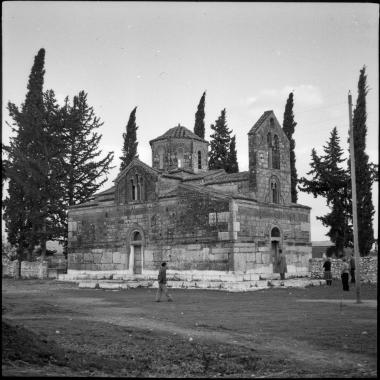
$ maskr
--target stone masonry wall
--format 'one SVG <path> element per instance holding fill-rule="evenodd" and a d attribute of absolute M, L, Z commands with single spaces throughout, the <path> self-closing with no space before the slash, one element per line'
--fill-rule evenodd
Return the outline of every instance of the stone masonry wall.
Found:
<path fill-rule="evenodd" d="M 229 204 L 229 199 L 212 199 L 209 195 L 182 189 L 177 197 L 168 197 L 155 202 L 125 205 L 84 208 L 74 208 L 69 211 L 69 247 L 68 270 L 108 271 L 119 272 L 131 270 L 129 266 L 131 235 L 133 231 L 139 231 L 143 237 L 143 248 L 144 270 L 157 270 L 162 260 L 168 260 L 173 269 L 184 270 L 190 269 L 229 270 L 229 256 L 232 252 L 227 243 L 231 235 Z"/>
<path fill-rule="evenodd" d="M 287 261 L 288 273 L 299 275 L 306 275 L 308 271 L 308 265 L 311 253 L 309 213 L 309 208 L 289 207 L 279 205 L 249 204 L 245 202 L 237 202 L 237 215 L 236 220 L 239 224 L 238 241 L 235 246 L 234 256 L 234 266 L 235 270 L 246 268 L 247 271 L 253 270 L 260 273 L 266 273 L 273 270 L 272 266 L 273 262 L 271 242 L 271 234 L 272 228 L 276 227 L 280 229 L 281 238 L 279 245 L 283 250 Z"/>
<path fill-rule="evenodd" d="M 367 256 L 365 257 L 361 257 L 360 261 L 361 281 L 366 282 L 377 283 L 378 269 L 378 256 Z M 323 264 L 326 259 L 318 258 L 312 258 L 309 262 L 311 277 L 317 279 L 323 278 L 324 273 L 323 268 Z M 340 274 L 341 276 L 342 263 L 344 262 L 340 259 L 331 259 L 331 263 L 332 275 L 334 279 L 341 279 Z"/>

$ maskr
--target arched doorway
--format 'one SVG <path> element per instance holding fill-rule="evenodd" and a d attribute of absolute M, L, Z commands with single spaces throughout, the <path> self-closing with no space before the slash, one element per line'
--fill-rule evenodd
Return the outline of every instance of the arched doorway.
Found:
<path fill-rule="evenodd" d="M 143 269 L 143 263 L 142 240 L 142 236 L 140 232 L 139 231 L 135 231 L 131 233 L 130 246 L 130 258 L 129 267 L 131 270 L 133 274 L 141 274 Z"/>
<path fill-rule="evenodd" d="M 273 270 L 274 273 L 278 273 L 278 264 L 277 266 L 278 260 L 281 237 L 281 233 L 278 227 L 273 227 L 271 231 L 271 250 L 272 254 Z"/>

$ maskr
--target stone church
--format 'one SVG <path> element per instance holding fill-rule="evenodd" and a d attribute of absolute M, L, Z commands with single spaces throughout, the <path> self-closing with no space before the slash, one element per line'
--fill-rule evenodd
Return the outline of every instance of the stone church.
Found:
<path fill-rule="evenodd" d="M 208 170 L 208 142 L 181 125 L 172 128 L 162 135 L 150 141 L 152 152 L 152 167 L 135 158 L 116 178 L 113 187 L 95 195 L 85 203 L 71 207 L 68 214 L 69 218 L 68 274 L 72 277 L 89 273 L 100 276 L 151 278 L 156 277 L 161 261 L 167 261 L 171 273 L 200 273 L 211 277 L 215 274 L 233 276 L 241 274 L 269 275 L 276 272 L 276 258 L 281 247 L 286 256 L 289 275 L 300 277 L 308 273 L 308 264 L 311 257 L 310 226 L 310 207 L 291 202 L 290 179 L 290 159 L 289 142 L 273 112 L 267 110 L 248 132 L 249 156 L 249 171 L 228 174 L 223 170 Z"/>

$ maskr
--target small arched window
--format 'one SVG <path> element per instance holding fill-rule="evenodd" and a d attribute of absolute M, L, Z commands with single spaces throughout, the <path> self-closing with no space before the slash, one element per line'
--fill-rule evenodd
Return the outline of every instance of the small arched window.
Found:
<path fill-rule="evenodd" d="M 274 126 L 274 119 L 272 118 L 270 118 L 270 127 L 273 128 Z"/>
<path fill-rule="evenodd" d="M 135 193 L 135 184 L 133 179 L 131 179 L 131 190 L 132 200 L 136 200 Z"/>
<path fill-rule="evenodd" d="M 271 237 L 280 237 L 280 231 L 278 227 L 273 227 L 272 231 L 271 232 Z"/>
<path fill-rule="evenodd" d="M 201 151 L 198 151 L 198 169 L 202 169 L 202 158 Z"/>
<path fill-rule="evenodd" d="M 279 139 L 277 135 L 274 135 L 273 141 L 272 152 L 272 168 L 275 169 L 280 169 L 280 156 L 279 143 Z"/>
<path fill-rule="evenodd" d="M 271 181 L 270 185 L 271 197 L 271 201 L 274 203 L 279 203 L 279 188 L 278 181 L 275 179 L 277 178 L 272 178 Z"/>
<path fill-rule="evenodd" d="M 135 241 L 140 241 L 142 240 L 140 232 L 136 231 L 137 232 L 134 232 L 132 240 Z"/>

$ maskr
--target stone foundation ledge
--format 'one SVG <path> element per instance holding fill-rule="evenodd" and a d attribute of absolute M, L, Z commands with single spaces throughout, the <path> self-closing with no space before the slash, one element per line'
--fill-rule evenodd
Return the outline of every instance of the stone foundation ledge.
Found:
<path fill-rule="evenodd" d="M 233 292 L 241 292 L 272 288 L 295 288 L 293 287 L 303 288 L 309 286 L 319 286 L 327 284 L 325 280 L 313 280 L 304 278 L 304 279 L 271 280 L 245 281 L 226 282 L 220 281 L 168 281 L 167 286 L 171 289 L 195 289 L 218 290 Z M 154 281 L 142 280 L 138 281 L 134 280 L 129 281 L 117 280 L 81 280 L 79 283 L 79 288 L 105 289 L 112 290 L 117 290 L 139 288 L 158 288 L 158 282 Z"/>

